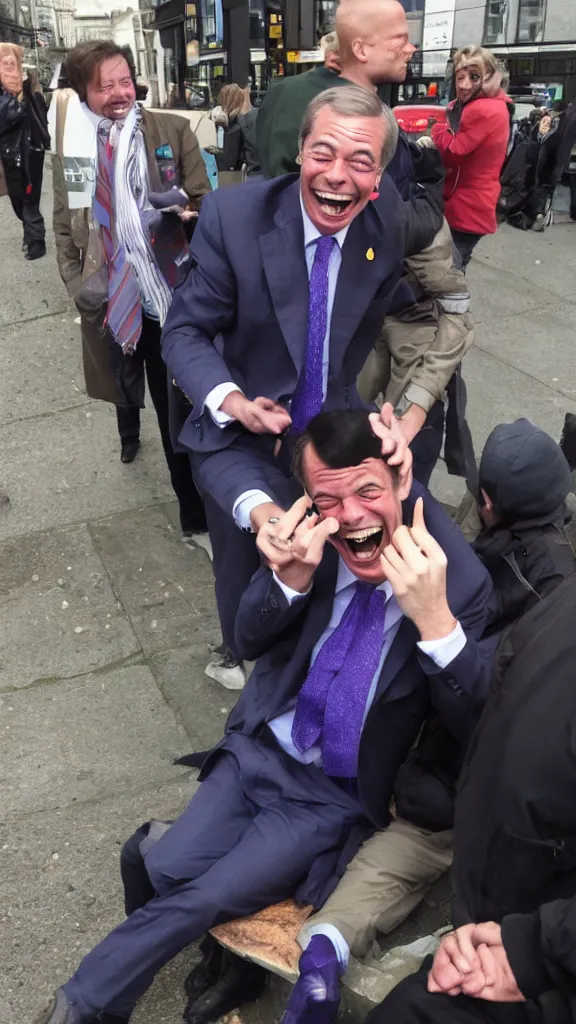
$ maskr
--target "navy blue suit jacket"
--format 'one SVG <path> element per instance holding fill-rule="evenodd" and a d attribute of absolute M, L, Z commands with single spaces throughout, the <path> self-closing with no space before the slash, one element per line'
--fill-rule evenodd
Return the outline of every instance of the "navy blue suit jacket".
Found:
<path fill-rule="evenodd" d="M 162 352 L 171 376 L 190 401 L 185 422 L 179 424 L 179 443 L 198 454 L 196 462 L 200 486 L 230 513 L 237 497 L 248 488 L 259 488 L 275 495 L 273 480 L 281 475 L 273 457 L 274 439 L 269 435 L 253 436 L 237 423 L 220 430 L 204 407 L 205 397 L 217 385 L 231 380 L 251 399 L 264 395 L 288 406 L 303 366 L 307 341 L 309 283 L 304 250 L 304 236 L 297 175 L 289 175 L 269 181 L 257 181 L 218 190 L 205 198 L 192 243 L 193 267 L 177 291 L 162 334 Z M 400 282 L 406 246 L 407 221 L 403 203 L 392 181 L 384 174 L 378 199 L 371 202 L 351 224 L 345 241 L 331 321 L 329 374 L 325 408 L 348 408 L 362 405 L 354 383 L 381 329 L 385 314 L 413 302 L 410 290 Z"/>
<path fill-rule="evenodd" d="M 446 669 L 441 669 L 417 648 L 418 632 L 411 620 L 403 619 L 383 666 L 374 701 L 363 726 L 359 755 L 358 786 L 363 810 L 374 826 L 385 827 L 389 821 L 389 807 L 397 772 L 407 756 L 425 720 L 432 714 L 436 714 L 461 744 L 467 744 L 487 696 L 494 644 L 479 643 L 484 628 L 492 585 L 488 573 L 464 539 L 461 532 L 427 490 L 415 483 L 403 509 L 405 521 L 411 524 L 416 497 L 423 495 L 426 526 L 448 555 L 447 592 L 449 607 L 466 632 L 467 644 Z M 240 657 L 258 661 L 227 723 L 227 730 L 257 736 L 266 722 L 285 711 L 297 695 L 307 675 L 312 651 L 328 623 L 333 606 L 338 564 L 337 550 L 328 543 L 310 594 L 290 605 L 267 568 L 259 569 L 242 599 L 237 620 L 237 648 Z"/>

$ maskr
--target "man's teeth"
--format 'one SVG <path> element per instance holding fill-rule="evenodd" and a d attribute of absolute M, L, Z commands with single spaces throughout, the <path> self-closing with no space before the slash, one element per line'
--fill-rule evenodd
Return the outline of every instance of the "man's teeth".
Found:
<path fill-rule="evenodd" d="M 346 534 L 346 540 L 364 541 L 370 537 L 381 532 L 381 527 L 374 527 Z"/>
<path fill-rule="evenodd" d="M 339 194 L 335 194 L 327 192 L 321 192 L 317 191 L 316 194 L 319 199 L 330 201 L 345 202 L 349 202 L 353 201 L 353 196 L 349 195 Z"/>

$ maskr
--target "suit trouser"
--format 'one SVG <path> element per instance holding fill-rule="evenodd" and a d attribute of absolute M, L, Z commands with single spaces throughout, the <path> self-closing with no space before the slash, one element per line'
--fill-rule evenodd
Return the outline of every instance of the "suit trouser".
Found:
<path fill-rule="evenodd" d="M 213 569 L 215 580 L 215 594 L 224 645 L 236 656 L 236 648 L 234 636 L 235 622 L 242 595 L 248 586 L 252 577 L 261 565 L 254 534 L 245 534 L 238 528 L 233 520 L 207 493 L 205 499 L 206 518 L 213 551 Z"/>
<path fill-rule="evenodd" d="M 161 331 L 160 324 L 149 317 L 143 316 L 141 337 L 134 354 L 126 357 L 134 360 L 145 368 L 150 395 L 155 409 L 166 461 L 169 471 L 173 488 L 179 501 L 181 525 L 183 529 L 205 529 L 205 522 L 203 503 L 194 483 L 188 454 L 174 452 L 170 438 L 168 384 L 167 369 L 161 355 L 160 342 Z M 119 434 L 122 440 L 139 437 L 140 427 L 140 409 L 136 406 L 117 407 L 117 418 Z"/>
<path fill-rule="evenodd" d="M 451 867 L 453 830 L 433 832 L 420 829 L 399 817 L 384 831 L 379 831 L 366 841 L 348 866 L 336 889 L 319 912 L 308 920 L 299 934 L 300 943 L 306 946 L 310 928 L 321 923 L 334 925 L 343 936 L 355 957 L 363 957 L 368 953 L 377 933 L 388 933 L 401 924 L 424 897 L 430 886 Z"/>
<path fill-rule="evenodd" d="M 544 1017 L 541 1011 L 535 1004 L 493 1003 L 461 995 L 453 996 L 427 992 L 427 974 L 433 958 L 429 959 L 420 971 L 401 982 L 379 1006 L 372 1010 L 366 1019 L 365 1024 L 544 1024 Z"/>
<path fill-rule="evenodd" d="M 103 1011 L 126 1018 L 164 964 L 218 923 L 245 916 L 290 896 L 320 854 L 342 847 L 361 812 L 357 798 L 313 766 L 305 766 L 287 756 L 273 743 L 233 734 L 227 740 L 225 750 L 180 817 L 144 855 L 146 870 L 157 896 L 136 911 L 84 958 L 75 974 L 64 987 L 68 1000 L 76 1006 L 83 1022 Z"/>
<path fill-rule="evenodd" d="M 5 166 L 4 170 L 7 188 L 13 209 L 16 215 L 23 223 L 24 241 L 28 247 L 34 242 L 43 242 L 45 238 L 45 224 L 40 209 L 44 159 L 44 152 L 31 150 L 29 154 L 29 168 L 31 188 L 31 192 L 27 194 L 22 178 L 21 168 Z"/>

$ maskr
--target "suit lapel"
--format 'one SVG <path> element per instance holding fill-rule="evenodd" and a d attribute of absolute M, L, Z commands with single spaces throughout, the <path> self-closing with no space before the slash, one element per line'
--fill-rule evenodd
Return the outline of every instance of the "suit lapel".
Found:
<path fill-rule="evenodd" d="M 299 641 L 292 657 L 292 677 L 295 681 L 300 677 L 299 689 L 305 678 L 302 672 L 307 672 L 311 653 L 329 623 L 334 603 L 338 569 L 338 555 L 335 549 L 331 544 L 327 544 L 323 558 L 314 577 L 314 598 L 311 603 L 305 624 L 300 635 Z"/>
<path fill-rule="evenodd" d="M 146 148 L 150 187 L 150 191 L 163 191 L 163 187 L 161 182 L 156 159 L 156 149 L 162 142 L 157 133 L 155 123 L 151 118 L 148 118 L 145 110 L 143 110 L 142 129 Z"/>
<path fill-rule="evenodd" d="M 346 351 L 373 298 L 398 263 L 397 257 L 391 255 L 390 242 L 385 225 L 370 205 L 352 221 L 342 248 L 342 261 L 339 273 L 331 319 L 330 344 L 330 369 L 335 375 L 339 374 Z"/>
<path fill-rule="evenodd" d="M 376 702 L 390 687 L 396 677 L 414 651 L 418 638 L 418 632 L 414 624 L 408 618 L 403 618 L 386 659 L 377 685 L 374 701 Z"/>
<path fill-rule="evenodd" d="M 307 341 L 309 280 L 305 261 L 304 232 L 299 197 L 299 178 L 285 190 L 281 207 L 276 217 L 276 226 L 269 232 L 260 236 L 259 241 L 264 270 L 274 309 L 288 349 L 299 376 L 302 368 Z"/>

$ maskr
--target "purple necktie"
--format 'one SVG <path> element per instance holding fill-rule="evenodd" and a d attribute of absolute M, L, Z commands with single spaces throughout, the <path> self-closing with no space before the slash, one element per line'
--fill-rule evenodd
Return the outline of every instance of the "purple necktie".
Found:
<path fill-rule="evenodd" d="M 311 272 L 309 287 L 308 336 L 304 364 L 291 403 L 292 430 L 297 433 L 306 428 L 309 421 L 321 411 L 323 403 L 323 351 L 328 322 L 328 304 L 329 264 L 334 245 L 338 244 L 333 236 L 321 236 L 318 240 Z"/>
<path fill-rule="evenodd" d="M 382 654 L 385 618 L 385 594 L 370 584 L 357 581 L 354 594 L 337 627 L 320 649 L 299 694 L 292 730 L 292 739 L 299 752 L 304 753 L 317 743 L 321 745 L 324 771 L 327 775 L 350 778 L 356 777 L 359 745 L 368 694 Z"/>

